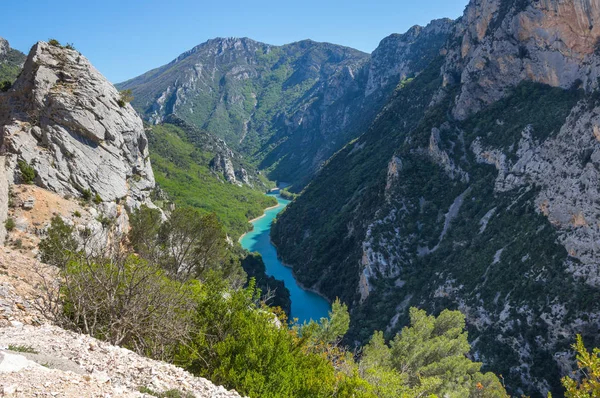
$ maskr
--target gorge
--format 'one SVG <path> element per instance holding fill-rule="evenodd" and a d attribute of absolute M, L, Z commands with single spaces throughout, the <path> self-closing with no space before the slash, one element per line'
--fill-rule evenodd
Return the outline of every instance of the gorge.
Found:
<path fill-rule="evenodd" d="M 261 255 L 266 267 L 266 273 L 278 280 L 284 281 L 285 285 L 290 292 L 291 306 L 291 318 L 297 318 L 300 324 L 313 320 L 319 321 L 322 318 L 327 317 L 331 307 L 327 300 L 315 293 L 307 290 L 298 284 L 290 268 L 284 265 L 280 260 L 277 254 L 277 249 L 271 242 L 270 237 L 271 227 L 273 222 L 276 217 L 290 202 L 284 199 L 277 193 L 270 194 L 276 197 L 278 204 L 274 207 L 266 209 L 264 215 L 252 221 L 253 226 L 253 230 L 245 234 L 240 238 L 240 242 L 243 248 L 251 252 L 257 252 Z"/>
<path fill-rule="evenodd" d="M 39 245 L 59 215 L 84 245 L 91 234 L 97 247 L 126 246 L 134 260 L 164 267 L 152 274 L 194 296 L 194 337 L 168 352 L 191 371 L 252 396 L 283 396 L 301 385 L 306 397 L 327 385 L 329 397 L 343 391 L 341 381 L 377 387 L 384 377 L 401 380 L 387 396 L 380 390 L 364 397 L 417 396 L 425 392 L 442 396 L 504 397 L 504 387 L 512 396 L 563 396 L 562 378 L 578 369 L 572 345 L 580 335 L 587 347 L 600 346 L 600 7 L 597 0 L 471 0 L 458 20 L 439 19 L 384 38 L 371 54 L 334 44 L 306 40 L 275 46 L 246 38 L 214 38 L 192 48 L 169 63 L 113 86 L 74 47 L 53 41 L 36 43 L 27 57 L 0 41 L 0 130 L 0 237 L 17 253 L 39 259 Z M 396 361 L 420 346 L 433 358 L 438 351 L 416 329 L 435 339 L 451 337 L 448 347 L 461 347 L 450 357 L 470 369 L 465 379 L 420 385 L 421 368 Z M 277 323 L 291 304 L 292 325 Z M 264 195 L 283 180 L 292 184 L 283 191 Z M 461 368 L 448 360 L 439 377 Z M 265 292 L 283 293 L 276 301 L 262 302 Z M 63 263 L 58 272 L 73 271 Z"/>

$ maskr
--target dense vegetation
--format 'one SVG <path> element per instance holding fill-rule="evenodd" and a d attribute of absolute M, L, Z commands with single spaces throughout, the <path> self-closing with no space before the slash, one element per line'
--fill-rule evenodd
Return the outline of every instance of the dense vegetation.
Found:
<path fill-rule="evenodd" d="M 239 186 L 227 182 L 210 168 L 210 162 L 214 158 L 216 150 L 220 150 L 217 142 L 213 139 L 213 145 L 209 140 L 207 135 L 202 136 L 200 132 L 187 130 L 179 126 L 171 124 L 154 125 L 147 133 L 150 147 L 152 165 L 157 183 L 173 200 L 176 204 L 191 206 L 200 210 L 205 213 L 214 212 L 219 220 L 224 226 L 228 234 L 235 238 L 240 236 L 252 227 L 247 220 L 260 216 L 264 209 L 275 204 L 273 198 L 266 196 L 260 185 L 254 189 L 245 185 Z M 199 141 L 198 146 L 191 143 L 195 140 Z M 204 147 L 200 146 L 200 141 L 204 139 Z"/>
<path fill-rule="evenodd" d="M 62 236 L 76 234 L 74 229 L 55 220 L 40 248 L 46 258 L 64 258 L 67 263 L 59 264 L 60 274 L 58 291 L 54 281 L 47 280 L 38 302 L 45 314 L 64 326 L 131 349 L 141 354 L 169 361 L 251 397 L 396 397 L 439 396 L 506 397 L 502 385 L 494 375 L 480 373 L 481 364 L 473 362 L 465 356 L 469 351 L 463 315 L 455 311 L 444 311 L 436 318 L 415 309 L 411 310 L 411 322 L 387 346 L 380 333 L 376 333 L 361 355 L 355 356 L 340 344 L 350 322 L 347 307 L 339 301 L 334 302 L 328 318 L 298 326 L 287 325 L 285 314 L 264 304 L 253 280 L 244 288 L 239 283 L 239 266 L 223 267 L 229 261 L 226 253 L 205 239 L 206 234 L 213 234 L 210 217 L 183 217 L 172 215 L 163 223 L 156 222 L 156 212 L 143 209 L 134 214 L 129 241 L 118 241 L 102 253 L 86 254 L 87 232 L 79 232 L 84 244 L 80 250 L 64 252 L 52 242 Z M 176 269 L 173 265 L 180 253 L 192 253 Z M 114 232 L 109 224 L 107 232 Z M 190 210 L 181 210 L 186 216 Z"/>
<path fill-rule="evenodd" d="M 565 321 L 572 322 L 580 311 L 598 311 L 600 294 L 565 271 L 566 250 L 557 242 L 553 226 L 535 210 L 535 189 L 517 189 L 503 193 L 494 192 L 494 182 L 498 173 L 494 166 L 478 163 L 470 147 L 477 138 L 483 146 L 502 149 L 513 160 L 523 131 L 527 126 L 535 142 L 542 142 L 557 133 L 575 104 L 584 97 L 577 89 L 565 90 L 532 83 L 522 83 L 496 104 L 464 121 L 452 120 L 450 109 L 458 86 L 441 87 L 438 62 L 433 65 L 413 80 L 399 86 L 393 99 L 366 133 L 336 154 L 302 194 L 282 212 L 273 228 L 273 239 L 286 263 L 294 265 L 295 273 L 304 285 L 316 287 L 331 298 L 338 296 L 350 304 L 352 317 L 349 340 L 367 341 L 373 330 L 387 330 L 387 338 L 409 321 L 408 306 L 417 306 L 434 312 L 463 305 L 483 311 L 492 324 L 471 331 L 479 355 L 491 369 L 504 375 L 509 386 L 521 386 L 523 373 L 537 380 L 546 380 L 556 392 L 560 391 L 558 367 L 552 357 L 553 352 L 567 349 L 570 342 L 564 339 L 553 340 L 553 333 L 538 316 L 551 312 L 549 301 L 570 303 L 576 311 L 569 312 Z M 369 241 L 370 247 L 401 269 L 396 277 L 378 274 L 372 276 L 370 296 L 361 303 L 358 288 L 364 244 L 368 230 L 375 239 Z M 445 168 L 431 159 L 430 148 L 434 127 L 439 135 L 437 145 L 448 154 L 457 174 L 453 179 Z M 535 352 L 529 364 L 524 364 L 511 345 L 515 338 L 526 342 Z M 461 197 L 458 218 L 444 229 L 447 211 Z M 509 327 L 495 318 L 506 307 L 511 307 Z M 388 180 L 388 167 L 393 158 L 397 166 L 398 180 Z M 536 315 L 530 319 L 514 309 L 521 306 Z M 490 216 L 483 230 L 480 222 L 489 211 Z M 469 180 L 461 179 L 459 171 L 469 173 Z"/>

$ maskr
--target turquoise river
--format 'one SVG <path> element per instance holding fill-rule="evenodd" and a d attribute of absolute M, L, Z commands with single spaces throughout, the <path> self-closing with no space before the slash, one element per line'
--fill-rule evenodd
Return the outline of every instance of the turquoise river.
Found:
<path fill-rule="evenodd" d="M 253 230 L 242 237 L 240 241 L 242 247 L 251 252 L 257 252 L 261 254 L 266 267 L 266 273 L 277 279 L 284 281 L 285 285 L 290 291 L 292 318 L 297 318 L 300 324 L 311 319 L 316 320 L 328 316 L 328 312 L 331 308 L 329 302 L 322 297 L 315 293 L 304 289 L 298 285 L 293 275 L 291 268 L 284 266 L 282 262 L 278 258 L 276 249 L 270 240 L 270 231 L 272 223 L 278 213 L 282 211 L 289 202 L 289 201 L 282 198 L 277 194 L 269 194 L 276 197 L 278 204 L 277 206 L 266 210 L 264 216 L 252 221 L 253 226 Z"/>

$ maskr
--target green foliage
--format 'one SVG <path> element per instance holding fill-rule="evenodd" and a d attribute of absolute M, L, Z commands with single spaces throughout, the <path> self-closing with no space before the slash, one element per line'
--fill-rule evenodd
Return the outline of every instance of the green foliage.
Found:
<path fill-rule="evenodd" d="M 181 280 L 193 279 L 204 279 L 209 272 L 219 272 L 222 278 L 238 278 L 239 265 L 228 256 L 226 236 L 215 215 L 211 214 L 202 215 L 197 210 L 187 207 L 176 208 L 163 223 L 159 210 L 143 206 L 131 213 L 129 239 L 135 251 L 145 259 L 159 265 L 168 272 L 171 277 Z"/>
<path fill-rule="evenodd" d="M 10 217 L 8 218 L 7 218 L 4 224 L 6 230 L 8 231 L 12 231 L 16 226 L 15 220 L 11 217 Z"/>
<path fill-rule="evenodd" d="M 61 47 L 61 45 L 59 41 L 55 39 L 49 39 L 48 42 L 51 46 L 60 47 Z"/>
<path fill-rule="evenodd" d="M 291 309 L 290 291 L 285 286 L 284 282 L 276 279 L 272 276 L 266 276 L 266 268 L 261 256 L 257 253 L 249 253 L 241 259 L 241 266 L 246 273 L 249 281 L 254 277 L 256 286 L 260 290 L 262 295 L 261 299 L 265 299 L 266 304 L 272 307 L 279 307 L 289 316 Z"/>
<path fill-rule="evenodd" d="M 9 344 L 8 346 L 8 350 L 16 352 L 37 354 L 38 352 L 33 347 L 26 345 L 15 345 Z"/>
<path fill-rule="evenodd" d="M 20 51 L 9 48 L 8 51 L 0 56 L 0 78 L 1 86 L 0 92 L 8 90 L 21 72 L 22 66 L 26 58 L 25 54 L 21 53 Z"/>
<path fill-rule="evenodd" d="M 82 199 L 87 202 L 91 200 L 92 198 L 92 193 L 90 189 L 83 189 L 81 193 L 82 193 Z"/>
<path fill-rule="evenodd" d="M 410 308 L 410 326 L 405 327 L 387 346 L 381 332 L 376 332 L 363 352 L 360 368 L 363 375 L 376 388 L 378 396 L 383 397 L 407 396 L 411 397 L 432 395 L 450 397 L 478 397 L 503 398 L 508 397 L 497 377 L 490 373 L 483 374 L 479 372 L 482 364 L 473 362 L 466 357 L 470 347 L 467 340 L 464 315 L 457 311 L 444 310 L 438 317 L 429 316 L 422 310 Z"/>
<path fill-rule="evenodd" d="M 118 105 L 123 108 L 124 107 L 134 99 L 132 92 L 130 89 L 126 89 L 119 92 L 119 97 L 117 100 Z"/>
<path fill-rule="evenodd" d="M 26 162 L 22 160 L 18 160 L 18 166 L 21 176 L 22 181 L 26 184 L 32 184 L 36 176 L 36 172 L 34 168 L 32 167 Z"/>
<path fill-rule="evenodd" d="M 189 347 L 182 350 L 180 359 L 186 368 L 196 374 L 210 379 L 229 388 L 234 388 L 242 395 L 253 397 L 317 397 L 332 396 L 338 384 L 334 367 L 321 355 L 307 350 L 306 341 L 286 328 L 278 325 L 272 313 L 256 304 L 256 300 L 259 296 L 252 283 L 248 288 L 237 291 L 230 291 L 220 280 L 212 280 L 198 305 L 197 322 L 197 333 Z"/>
<path fill-rule="evenodd" d="M 103 202 L 102 198 L 101 197 L 97 192 L 94 196 L 93 201 L 95 204 L 99 204 Z"/>
<path fill-rule="evenodd" d="M 209 165 L 215 154 L 207 150 L 199 149 L 188 141 L 186 131 L 180 127 L 168 124 L 152 126 L 152 130 L 148 132 L 152 164 L 157 182 L 162 189 L 166 191 L 176 204 L 184 206 L 190 206 L 198 209 L 203 213 L 215 213 L 229 235 L 236 239 L 251 228 L 248 220 L 262 215 L 264 209 L 276 203 L 274 198 L 266 196 L 261 190 L 248 187 L 225 183 L 212 172 Z M 202 136 L 198 136 L 198 141 L 203 140 Z"/>
<path fill-rule="evenodd" d="M 577 354 L 577 363 L 579 370 L 580 379 L 572 378 L 567 376 L 562 379 L 562 383 L 566 391 L 565 398 L 593 398 L 600 397 L 600 348 L 594 348 L 592 352 L 589 352 L 584 345 L 582 337 L 578 334 L 576 343 L 573 346 Z"/>
<path fill-rule="evenodd" d="M 47 231 L 46 236 L 40 241 L 39 246 L 40 258 L 42 262 L 59 267 L 65 267 L 73 256 L 77 253 L 79 245 L 74 235 L 74 227 L 66 224 L 59 215 L 52 217 L 50 226 Z"/>
<path fill-rule="evenodd" d="M 7 92 L 12 86 L 12 85 L 11 81 L 7 80 L 3 80 L 5 81 L 0 82 L 0 92 Z"/>

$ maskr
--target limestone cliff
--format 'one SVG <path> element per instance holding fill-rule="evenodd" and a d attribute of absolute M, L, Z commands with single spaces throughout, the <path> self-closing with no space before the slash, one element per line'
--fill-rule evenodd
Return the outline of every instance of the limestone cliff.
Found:
<path fill-rule="evenodd" d="M 54 192 L 79 196 L 85 191 L 98 194 L 103 201 L 125 200 L 127 204 L 134 207 L 148 198 L 149 191 L 154 187 L 154 179 L 148 156 L 148 146 L 141 119 L 129 104 L 119 103 L 120 93 L 89 62 L 84 56 L 74 50 L 39 42 L 31 50 L 20 76 L 8 92 L 0 96 L 0 150 L 9 157 L 9 168 L 13 173 L 15 182 L 19 181 L 17 161 L 25 162 L 35 170 L 35 184 Z"/>
<path fill-rule="evenodd" d="M 600 74 L 600 59 L 598 55 L 598 41 L 600 37 L 600 3 L 594 0 L 554 0 L 532 1 L 508 0 L 477 0 L 469 3 L 462 18 L 457 24 L 448 49 L 447 61 L 443 69 L 445 83 L 460 82 L 462 86 L 453 112 L 454 116 L 461 119 L 504 96 L 509 88 L 524 80 L 542 83 L 557 87 L 568 88 L 575 85 L 591 90 L 598 88 L 598 78 Z"/>

